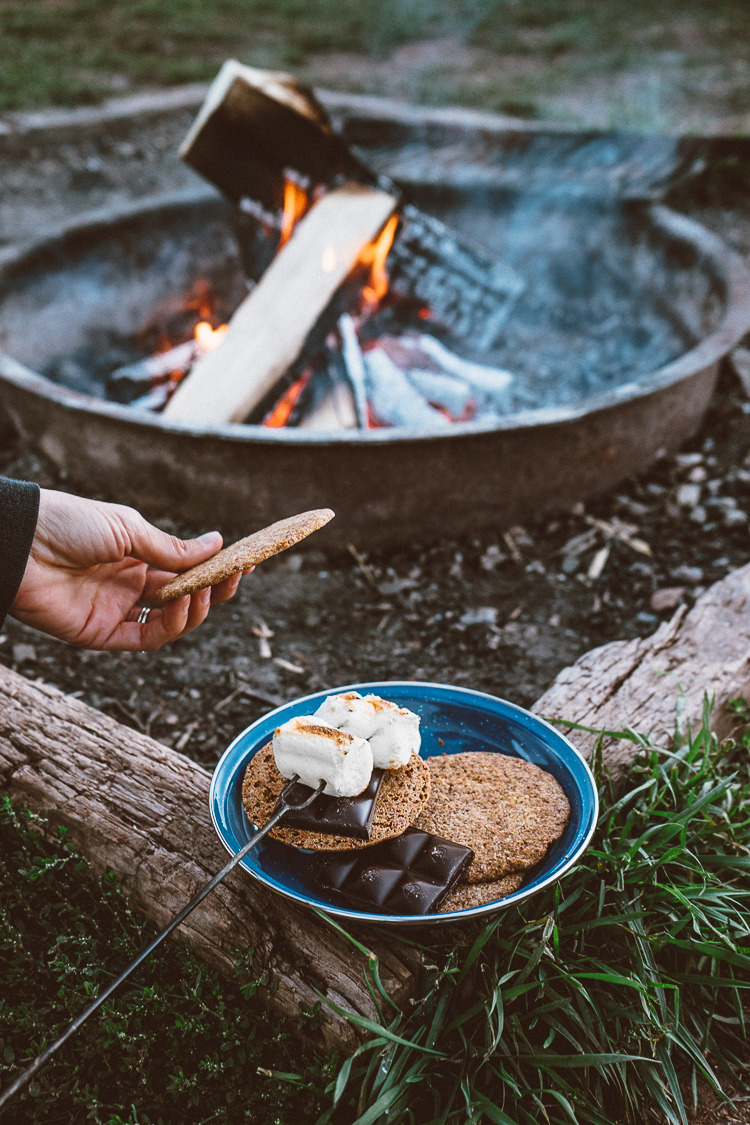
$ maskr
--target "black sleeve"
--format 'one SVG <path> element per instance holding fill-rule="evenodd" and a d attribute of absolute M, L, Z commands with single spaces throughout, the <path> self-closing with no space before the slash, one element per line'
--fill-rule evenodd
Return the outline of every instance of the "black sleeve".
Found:
<path fill-rule="evenodd" d="M 0 477 L 0 623 L 1 627 L 18 591 L 23 576 L 37 523 L 40 491 L 39 486 L 33 483 L 18 481 Z"/>

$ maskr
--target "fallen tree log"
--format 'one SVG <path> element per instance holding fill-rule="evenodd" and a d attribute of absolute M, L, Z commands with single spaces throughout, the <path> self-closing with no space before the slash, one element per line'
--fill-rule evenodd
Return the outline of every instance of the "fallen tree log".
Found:
<path fill-rule="evenodd" d="M 209 773 L 191 760 L 49 686 L 31 682 L 0 665 L 0 791 L 28 807 L 46 812 L 52 824 L 68 826 L 71 843 L 100 873 L 109 868 L 123 878 L 133 906 L 163 927 L 227 860 L 213 829 L 208 812 Z M 322 996 L 348 1011 L 378 1018 L 364 978 L 367 960 L 350 942 L 318 917 L 256 884 L 245 871 L 235 871 L 195 910 L 176 932 L 178 940 L 189 939 L 197 955 L 223 970 L 232 972 L 238 957 L 252 950 L 253 967 L 269 972 L 276 987 L 272 1001 L 279 1015 L 294 1025 L 302 1004 L 315 1005 Z M 418 977 L 418 955 L 392 937 L 370 931 L 358 936 L 379 959 L 380 974 L 389 993 L 399 1005 L 415 993 Z M 323 1004 L 321 1032 L 324 1043 L 348 1053 L 367 1035 Z"/>
<path fill-rule="evenodd" d="M 683 730 L 700 726 L 704 697 L 714 698 L 713 727 L 720 738 L 732 733 L 733 720 L 726 707 L 729 699 L 750 693 L 750 564 L 733 572 L 707 590 L 689 611 L 682 607 L 650 637 L 613 642 L 584 654 L 574 665 L 563 670 L 531 710 L 545 718 L 574 723 L 602 730 L 619 730 L 627 726 L 644 735 L 651 734 L 660 744 L 669 744 L 676 730 L 678 699 L 680 703 L 679 721 Z M 604 765 L 618 784 L 639 749 L 635 743 L 604 737 L 602 747 Z M 570 737 L 586 756 L 590 758 L 597 736 L 574 730 Z"/>

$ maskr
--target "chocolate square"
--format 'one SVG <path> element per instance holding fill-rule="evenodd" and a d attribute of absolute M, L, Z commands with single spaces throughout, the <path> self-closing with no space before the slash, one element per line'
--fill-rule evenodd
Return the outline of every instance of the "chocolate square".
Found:
<path fill-rule="evenodd" d="M 473 852 L 467 847 L 410 827 L 398 837 L 355 852 L 317 853 L 311 864 L 310 875 L 315 891 L 349 907 L 369 912 L 388 914 L 425 914 L 435 911 L 473 859 Z"/>
<path fill-rule="evenodd" d="M 285 812 L 281 825 L 285 826 L 325 834 L 339 835 L 368 841 L 370 837 L 377 799 L 384 775 L 384 770 L 375 768 L 368 786 L 362 793 L 354 797 L 335 797 L 321 794 L 307 808 Z M 289 795 L 291 800 L 302 800 L 312 792 L 311 788 L 298 781 L 291 789 Z"/>

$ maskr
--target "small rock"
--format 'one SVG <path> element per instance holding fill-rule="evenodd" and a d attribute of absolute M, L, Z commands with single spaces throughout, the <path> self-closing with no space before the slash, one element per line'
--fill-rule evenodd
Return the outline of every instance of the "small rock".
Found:
<path fill-rule="evenodd" d="M 650 510 L 649 506 L 631 498 L 626 496 L 617 497 L 620 507 L 633 517 L 637 519 L 642 519 L 649 514 Z"/>
<path fill-rule="evenodd" d="M 701 567 L 686 565 L 681 565 L 672 570 L 671 577 L 679 582 L 689 585 L 695 585 L 703 581 L 704 576 L 704 572 Z"/>
<path fill-rule="evenodd" d="M 701 524 L 705 524 L 707 519 L 707 513 L 705 508 L 701 505 L 696 505 L 690 512 L 690 519 L 695 522 Z"/>
<path fill-rule="evenodd" d="M 692 483 L 684 483 L 679 486 L 675 493 L 675 498 L 678 505 L 687 508 L 694 508 L 699 504 L 701 492 L 700 485 Z"/>
<path fill-rule="evenodd" d="M 682 470 L 690 469 L 700 465 L 703 461 L 703 454 L 698 452 L 677 454 L 675 460 L 677 467 Z"/>
<path fill-rule="evenodd" d="M 652 610 L 657 613 L 676 608 L 683 596 L 685 591 L 685 587 L 679 586 L 674 587 L 665 587 L 654 592 L 650 600 L 650 605 Z"/>
<path fill-rule="evenodd" d="M 459 619 L 461 624 L 466 626 L 479 624 L 488 625 L 495 625 L 497 618 L 497 608 L 490 606 L 482 606 L 466 610 Z"/>
<path fill-rule="evenodd" d="M 746 512 L 736 507 L 723 510 L 722 514 L 724 522 L 727 526 L 733 527 L 742 525 L 748 522 L 748 516 Z"/>
<path fill-rule="evenodd" d="M 36 648 L 31 644 L 19 642 L 14 644 L 12 648 L 13 660 L 15 664 L 20 664 L 28 661 L 35 662 L 37 658 Z"/>
<path fill-rule="evenodd" d="M 480 565 L 483 570 L 490 571 L 495 569 L 506 557 L 497 544 L 490 544 L 480 558 Z"/>
<path fill-rule="evenodd" d="M 702 465 L 698 465 L 690 470 L 687 478 L 689 482 L 696 483 L 701 483 L 705 482 L 708 476 L 706 468 Z"/>

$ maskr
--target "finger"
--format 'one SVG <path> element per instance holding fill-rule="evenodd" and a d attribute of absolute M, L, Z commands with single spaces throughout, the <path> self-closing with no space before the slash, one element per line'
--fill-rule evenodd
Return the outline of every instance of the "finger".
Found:
<path fill-rule="evenodd" d="M 124 621 L 116 627 L 101 647 L 108 650 L 125 651 L 154 651 L 180 636 L 186 625 L 189 613 L 189 598 L 185 596 L 172 602 L 164 609 L 151 609 L 147 621 L 141 623 L 134 621 Z"/>
<path fill-rule="evenodd" d="M 208 614 L 211 604 L 211 588 L 206 588 L 196 592 L 189 596 L 189 608 L 186 622 L 183 628 L 181 636 L 193 630 L 203 622 Z"/>
<path fill-rule="evenodd" d="M 211 595 L 211 605 L 217 605 L 232 599 L 238 588 L 243 574 L 237 574 L 226 579 L 212 588 Z"/>
<path fill-rule="evenodd" d="M 128 554 L 145 562 L 151 567 L 176 573 L 180 572 L 209 558 L 221 548 L 223 540 L 219 531 L 210 531 L 196 538 L 185 540 L 162 531 L 151 524 L 133 509 L 119 508 L 116 515 L 129 546 Z"/>

